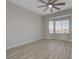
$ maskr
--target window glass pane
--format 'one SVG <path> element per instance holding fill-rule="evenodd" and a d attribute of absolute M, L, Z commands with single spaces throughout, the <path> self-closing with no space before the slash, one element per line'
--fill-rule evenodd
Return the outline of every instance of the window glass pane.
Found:
<path fill-rule="evenodd" d="M 55 26 L 55 30 L 56 28 L 55 32 L 57 33 L 61 33 L 61 24 L 62 26 L 61 21 L 56 21 Z"/>
<path fill-rule="evenodd" d="M 69 33 L 69 20 L 63 20 L 62 23 L 62 33 Z"/>
<path fill-rule="evenodd" d="M 49 21 L 49 33 L 54 33 L 53 28 L 53 21 Z"/>

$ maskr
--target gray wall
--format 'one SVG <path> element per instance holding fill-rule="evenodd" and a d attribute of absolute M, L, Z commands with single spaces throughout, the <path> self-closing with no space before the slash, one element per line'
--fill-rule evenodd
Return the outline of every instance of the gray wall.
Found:
<path fill-rule="evenodd" d="M 61 37 L 60 38 L 56 35 L 55 34 L 53 35 L 49 35 L 48 32 L 48 18 L 61 16 L 65 14 L 67 14 L 65 15 L 69 14 L 73 12 L 71 10 L 73 9 L 70 9 L 60 12 L 53 14 L 47 15 L 42 18 L 42 16 L 37 15 L 27 10 L 16 5 L 9 2 L 7 2 L 7 12 L 6 10 L 7 14 L 7 20 L 6 21 L 7 25 L 6 23 L 7 31 L 6 29 L 7 34 L 6 38 L 7 37 L 6 43 L 7 45 L 7 49 L 10 48 L 14 47 L 27 43 L 34 41 L 39 40 L 43 38 L 43 39 L 64 39 L 71 40 L 71 33 L 72 35 L 71 27 L 71 23 L 70 26 L 70 31 L 69 36 L 67 35 L 63 35 L 65 36 L 60 35 Z M 71 21 L 71 17 L 65 17 L 65 19 L 70 19 Z M 54 20 L 53 18 L 52 20 Z M 43 33 L 43 37 L 42 35 Z"/>
<path fill-rule="evenodd" d="M 7 12 L 6 10 L 7 14 L 7 20 L 6 21 L 7 25 L 6 23 L 7 31 L 6 29 L 7 34 L 6 38 L 7 37 L 6 41 L 8 42 L 6 42 L 7 46 L 7 49 L 10 48 L 21 45 L 27 43 L 38 40 L 42 39 L 42 17 L 31 12 L 18 6 L 13 4 L 9 2 L 7 2 Z"/>

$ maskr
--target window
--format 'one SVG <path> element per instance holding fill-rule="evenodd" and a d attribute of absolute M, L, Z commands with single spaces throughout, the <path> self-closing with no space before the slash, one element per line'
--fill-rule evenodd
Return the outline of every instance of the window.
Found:
<path fill-rule="evenodd" d="M 61 21 L 56 21 L 55 26 L 55 33 L 61 33 L 62 32 L 61 29 L 62 26 Z"/>
<path fill-rule="evenodd" d="M 65 20 L 63 21 L 62 22 L 62 33 L 69 33 L 69 20 Z"/>
<path fill-rule="evenodd" d="M 57 34 L 60 33 L 64 33 L 68 34 L 69 32 L 69 20 L 58 20 L 60 21 L 55 21 L 55 22 L 54 24 L 54 21 L 49 21 L 49 34 L 53 33 L 57 33 Z M 55 28 L 55 32 L 54 32 L 54 28 Z M 55 27 L 53 26 L 55 25 Z"/>
<path fill-rule="evenodd" d="M 57 22 L 54 24 L 56 24 L 55 29 L 56 29 L 56 33 L 69 33 L 69 20 L 63 20 L 59 21 L 55 21 Z"/>
<path fill-rule="evenodd" d="M 49 21 L 49 33 L 54 33 L 54 30 L 53 21 Z"/>

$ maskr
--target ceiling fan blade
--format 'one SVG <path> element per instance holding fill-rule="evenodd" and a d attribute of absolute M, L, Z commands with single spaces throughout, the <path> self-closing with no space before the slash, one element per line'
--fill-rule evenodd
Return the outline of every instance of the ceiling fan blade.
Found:
<path fill-rule="evenodd" d="M 48 3 L 42 0 L 37 0 L 45 4 L 49 4 Z"/>
<path fill-rule="evenodd" d="M 36 8 L 46 7 L 48 5 L 44 5 L 43 6 L 39 6 Z"/>
<path fill-rule="evenodd" d="M 60 10 L 60 8 L 53 6 L 55 9 Z"/>
<path fill-rule="evenodd" d="M 43 12 L 45 12 L 48 8 L 47 6 L 46 10 L 45 8 Z"/>
<path fill-rule="evenodd" d="M 65 2 L 61 3 L 57 3 L 53 5 L 65 5 Z"/>
<path fill-rule="evenodd" d="M 59 0 L 53 0 L 51 3 L 53 4 L 54 3 Z"/>
<path fill-rule="evenodd" d="M 48 2 L 51 2 L 53 0 L 48 0 Z"/>

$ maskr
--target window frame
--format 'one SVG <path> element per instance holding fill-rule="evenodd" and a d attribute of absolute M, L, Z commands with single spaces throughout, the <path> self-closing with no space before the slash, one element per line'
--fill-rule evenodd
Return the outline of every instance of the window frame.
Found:
<path fill-rule="evenodd" d="M 48 33 L 50 34 L 54 34 L 54 21 L 53 20 L 49 20 L 48 23 Z M 50 33 L 49 28 L 49 22 L 52 21 L 53 21 L 53 33 Z"/>
<path fill-rule="evenodd" d="M 69 19 L 65 19 L 63 20 L 49 20 L 48 23 L 48 33 L 51 34 L 69 34 L 70 32 L 70 20 Z M 56 21 L 66 21 L 64 20 L 68 20 L 69 24 L 68 25 L 69 29 L 68 27 L 68 33 L 62 33 L 62 30 L 61 33 L 56 33 L 56 28 L 55 30 L 56 25 Z M 53 33 L 49 33 L 49 21 L 53 21 L 53 30 L 54 32 Z M 62 26 L 61 27 L 62 29 Z"/>

